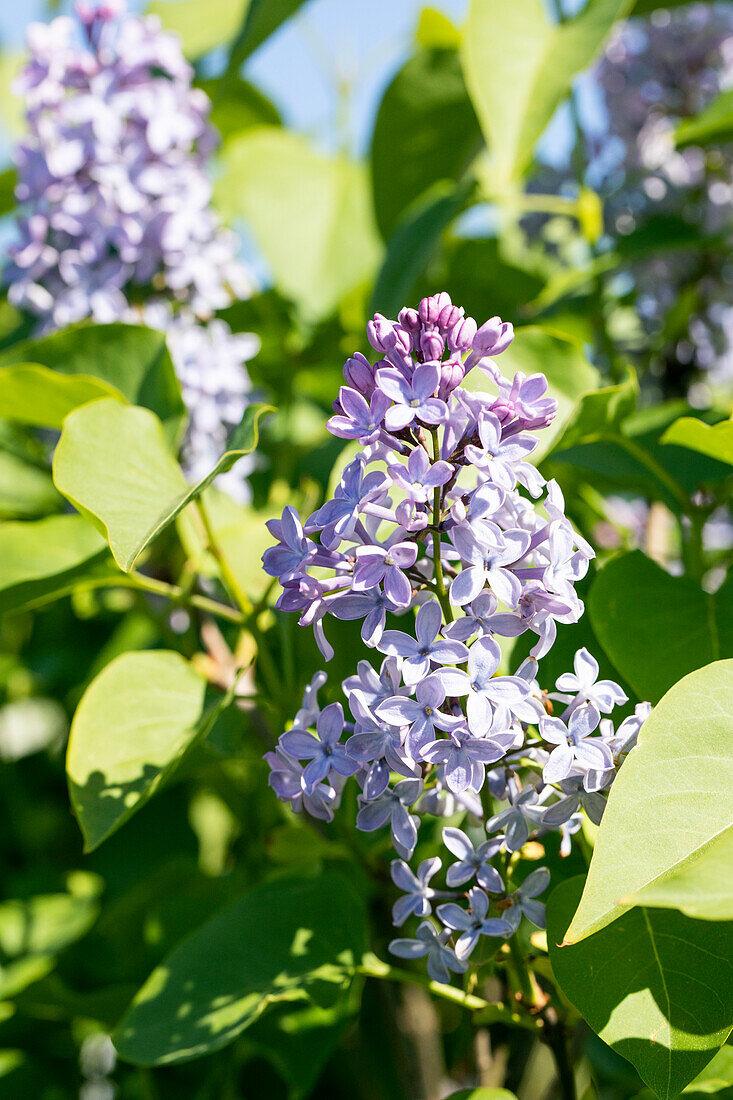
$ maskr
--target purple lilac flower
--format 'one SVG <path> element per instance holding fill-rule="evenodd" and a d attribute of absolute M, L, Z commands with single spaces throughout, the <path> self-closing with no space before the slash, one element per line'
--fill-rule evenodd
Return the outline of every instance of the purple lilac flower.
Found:
<path fill-rule="evenodd" d="M 427 956 L 427 971 L 432 980 L 443 983 L 450 982 L 450 973 L 464 973 L 468 965 L 457 958 L 453 950 L 446 946 L 451 933 L 447 931 L 439 933 L 430 921 L 424 921 L 418 927 L 415 939 L 394 939 L 389 945 L 389 949 L 393 954 L 406 959 L 417 959 Z"/>
<path fill-rule="evenodd" d="M 441 680 L 440 674 L 436 673 L 425 678 L 416 685 L 416 698 L 412 699 L 404 696 L 395 696 L 380 703 L 375 711 L 376 717 L 394 725 L 410 724 L 405 744 L 413 758 L 418 757 L 421 749 L 428 743 L 437 737 L 436 730 L 447 731 L 458 728 L 464 721 L 463 715 L 458 716 L 444 713 L 439 709 L 446 699 L 446 689 Z"/>
<path fill-rule="evenodd" d="M 503 843 L 503 837 L 493 838 L 485 841 L 475 848 L 467 835 L 460 829 L 453 827 L 445 827 L 442 832 L 444 846 L 459 860 L 449 867 L 446 877 L 448 887 L 455 887 L 463 885 L 475 876 L 478 884 L 489 893 L 501 893 L 504 889 L 504 883 L 499 873 L 488 861 L 500 851 Z"/>
<path fill-rule="evenodd" d="M 547 868 L 539 868 L 529 874 L 517 891 L 510 895 L 511 906 L 503 911 L 505 920 L 513 931 L 517 931 L 523 915 L 532 923 L 541 929 L 545 929 L 545 905 L 535 900 L 549 885 L 550 873 Z"/>
<path fill-rule="evenodd" d="M 314 737 L 311 733 L 293 729 L 281 735 L 280 744 L 283 750 L 293 757 L 311 761 L 305 767 L 303 775 L 306 792 L 311 793 L 315 785 L 328 777 L 331 771 L 347 777 L 354 774 L 358 769 L 358 764 L 347 756 L 346 749 L 340 740 L 344 725 L 343 711 L 340 703 L 333 703 L 326 707 L 318 716 L 316 726 L 319 738 Z"/>
<path fill-rule="evenodd" d="M 386 790 L 375 799 L 369 801 L 360 796 L 359 801 L 360 807 L 356 821 L 357 828 L 363 831 L 374 831 L 390 823 L 393 841 L 398 854 L 407 861 L 412 857 L 417 841 L 418 818 L 406 809 L 416 801 L 422 790 L 422 782 L 417 779 L 405 779 L 398 782 L 394 788 Z"/>
<path fill-rule="evenodd" d="M 538 791 L 530 784 L 520 790 L 514 782 L 510 781 L 507 792 L 510 805 L 504 810 L 493 816 L 487 823 L 486 828 L 489 833 L 505 830 L 505 843 L 507 851 L 512 852 L 519 851 L 527 841 L 531 830 L 543 824 L 547 809 L 538 802 Z"/>
<path fill-rule="evenodd" d="M 455 818 L 441 834 L 450 859 L 444 879 L 448 890 L 472 883 L 467 903 L 459 896 L 438 910 L 448 927 L 440 932 L 428 921 L 419 926 L 416 938 L 393 941 L 396 953 L 408 958 L 427 957 L 430 975 L 443 982 L 462 970 L 480 935 L 511 935 L 524 915 L 542 926 L 545 908 L 535 898 L 549 883 L 546 869 L 537 870 L 510 896 L 491 859 L 498 851 L 519 852 L 531 835 L 559 831 L 563 856 L 569 851 L 583 810 L 597 821 L 606 803 L 606 793 L 647 712 L 641 709 L 617 730 L 599 715 L 624 698 L 618 685 L 597 679 L 597 664 L 582 650 L 575 659 L 575 672 L 558 679 L 566 709 L 555 719 L 537 662 L 555 642 L 556 622 L 576 622 L 584 610 L 574 586 L 584 576 L 594 551 L 568 521 L 561 491 L 525 460 L 535 445 L 527 433 L 546 427 L 557 409 L 542 375 L 504 379 L 490 358 L 511 340 L 511 327 L 495 318 L 480 328 L 442 293 L 400 312 L 397 322 L 377 315 L 368 327 L 369 342 L 383 358 L 373 366 L 363 355 L 350 358 L 344 369 L 346 382 L 329 425 L 335 434 L 360 439 L 363 450 L 346 468 L 337 491 L 303 525 L 291 509 L 269 527 L 278 544 L 266 552 L 264 566 L 284 587 L 277 607 L 299 613 L 301 625 L 312 625 L 323 652 L 325 618 L 362 619 L 362 639 L 386 655 L 379 670 L 363 659 L 342 685 L 354 722 L 352 735 L 341 745 L 342 715 L 329 748 L 306 730 L 324 720 L 315 695 L 321 679 L 314 680 L 295 725 L 270 759 L 273 787 L 286 802 L 331 817 L 351 773 L 360 787 L 356 827 L 369 832 L 389 826 L 397 856 L 392 877 L 405 893 L 394 905 L 396 924 L 429 915 L 434 899 L 447 895 L 436 882 L 445 859 L 433 854 L 415 870 L 407 866 L 416 848 L 421 818 Z M 497 675 L 502 656 L 496 637 L 517 637 L 531 630 L 539 639 L 513 675 Z M 497 392 L 463 390 L 461 383 L 466 370 L 477 364 Z M 506 806 L 484 821 L 483 790 Z M 480 826 L 493 834 L 475 847 L 464 830 Z M 401 614 L 401 629 L 385 629 L 387 612 Z M 497 916 L 489 916 L 488 894 L 498 895 Z M 451 932 L 458 933 L 459 956 L 447 946 Z M 285 749 L 309 761 L 304 770 Z M 342 773 L 330 761 L 337 752 Z"/>
<path fill-rule="evenodd" d="M 576 765 L 585 772 L 604 771 L 613 766 L 613 756 L 608 746 L 602 739 L 591 736 L 598 726 L 600 719 L 599 712 L 593 704 L 587 703 L 572 712 L 566 724 L 556 717 L 544 717 L 539 720 L 540 734 L 545 741 L 557 746 L 551 753 L 542 773 L 546 783 L 554 783 L 567 778 L 571 773 L 571 769 Z"/>
<path fill-rule="evenodd" d="M 482 935 L 492 937 L 508 937 L 515 930 L 507 920 L 499 918 L 488 918 L 489 900 L 485 892 L 478 887 L 472 887 L 468 893 L 469 907 L 466 911 L 453 902 L 437 906 L 437 914 L 442 923 L 452 930 L 461 932 L 456 942 L 456 955 L 459 960 L 466 960 L 473 951 Z"/>
<path fill-rule="evenodd" d="M 438 664 L 457 664 L 467 660 L 469 651 L 466 646 L 462 643 L 438 637 L 442 621 L 442 614 L 439 603 L 435 600 L 430 600 L 421 607 L 416 617 L 415 625 L 416 637 L 394 630 L 385 631 L 378 645 L 379 650 L 402 659 L 402 674 L 407 684 L 415 684 L 430 672 L 431 662 Z"/>
<path fill-rule="evenodd" d="M 385 547 L 371 545 L 359 546 L 356 552 L 356 563 L 352 584 L 352 591 L 359 592 L 372 589 L 382 583 L 384 594 L 397 608 L 409 607 L 412 597 L 412 587 L 405 571 L 413 566 L 417 557 L 417 548 L 414 543 L 402 542 Z"/>
<path fill-rule="evenodd" d="M 556 680 L 556 686 L 561 692 L 576 695 L 579 702 L 591 702 L 602 713 L 609 713 L 615 706 L 624 704 L 628 698 L 618 684 L 609 680 L 598 681 L 599 666 L 597 661 L 584 647 L 576 652 L 574 659 L 574 673 L 564 673 Z"/>
<path fill-rule="evenodd" d="M 403 860 L 393 860 L 390 867 L 392 880 L 399 889 L 404 891 L 404 895 L 396 901 L 393 907 L 393 924 L 398 928 L 412 915 L 422 918 L 428 916 L 432 912 L 431 902 L 434 898 L 442 896 L 441 892 L 430 887 L 430 880 L 441 868 L 442 864 L 440 858 L 434 857 L 420 862 L 416 873 L 412 872 L 408 865 Z"/>

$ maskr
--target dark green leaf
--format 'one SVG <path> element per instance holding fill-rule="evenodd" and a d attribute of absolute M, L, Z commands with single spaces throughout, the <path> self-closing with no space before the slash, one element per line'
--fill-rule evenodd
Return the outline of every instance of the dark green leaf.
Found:
<path fill-rule="evenodd" d="M 447 49 L 423 50 L 405 64 L 384 93 L 375 122 L 370 157 L 374 203 L 378 226 L 386 241 L 393 235 L 403 214 L 417 198 L 437 182 L 457 180 L 466 171 L 482 145 L 481 131 L 466 89 L 457 53 Z"/>
<path fill-rule="evenodd" d="M 416 284 L 438 247 L 442 234 L 461 211 L 468 197 L 469 187 L 455 188 L 451 185 L 438 184 L 398 225 L 388 244 L 385 259 L 376 281 L 371 304 L 372 312 L 378 311 L 387 316 L 395 316 L 410 297 Z"/>
<path fill-rule="evenodd" d="M 675 133 L 676 145 L 681 146 L 695 144 L 720 143 L 730 141 L 733 136 L 733 89 L 728 88 L 722 92 L 705 108 L 697 115 L 680 123 Z"/>
<path fill-rule="evenodd" d="M 588 610 L 594 631 L 613 664 L 641 698 L 656 703 L 682 676 L 719 658 L 733 656 L 733 639 L 726 625 L 730 608 L 730 584 L 711 596 L 687 578 L 672 576 L 638 550 L 613 559 L 600 569 L 591 587 Z"/>
<path fill-rule="evenodd" d="M 661 1100 L 674 1100 L 688 1083 L 693 1080 L 725 1040 L 733 1021 L 733 924 L 692 920 L 672 910 L 633 909 L 581 943 L 560 947 L 583 888 L 581 876 L 556 887 L 547 904 L 548 943 L 554 975 L 563 992 L 611 1049 L 630 1061 Z"/>
<path fill-rule="evenodd" d="M 255 888 L 180 943 L 142 987 L 115 1033 L 115 1047 L 122 1058 L 135 1064 L 156 1065 L 191 1059 L 226 1045 L 262 1015 L 271 1004 L 312 998 L 321 1005 L 326 993 L 333 1004 L 348 988 L 365 946 L 364 908 L 347 880 L 335 875 L 325 875 L 305 881 L 283 879 Z"/>
<path fill-rule="evenodd" d="M 227 68 L 227 76 L 235 74 L 243 63 L 280 25 L 294 14 L 303 4 L 305 0 L 250 0 L 247 6 L 243 26 L 233 45 Z"/>
<path fill-rule="evenodd" d="M 167 438 L 172 442 L 177 439 L 185 417 L 185 410 L 174 368 L 162 333 L 141 326 L 121 324 L 87 325 L 72 327 L 51 335 L 18 343 L 0 352 L 0 366 L 22 363 L 35 363 L 68 375 L 85 375 L 100 379 L 115 388 L 131 403 L 151 409 L 164 423 Z"/>
<path fill-rule="evenodd" d="M 63 503 L 63 499 L 56 490 L 49 472 L 25 461 L 21 457 L 0 449 L 0 519 L 9 518 L 35 518 L 59 510 Z"/>

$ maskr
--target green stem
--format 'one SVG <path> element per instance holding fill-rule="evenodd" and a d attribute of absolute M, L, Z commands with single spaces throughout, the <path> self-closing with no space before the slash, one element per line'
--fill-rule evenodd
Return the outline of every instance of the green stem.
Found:
<path fill-rule="evenodd" d="M 511 936 L 508 941 L 513 966 L 524 1001 L 530 1006 L 535 1004 L 535 995 L 530 973 L 527 965 L 515 936 Z"/>
<path fill-rule="evenodd" d="M 91 578 L 79 586 L 87 590 L 99 588 L 130 588 L 161 596 L 181 606 L 188 606 L 241 625 L 245 624 L 246 618 L 240 611 L 220 602 L 195 593 L 187 593 L 183 588 L 135 572 L 112 577 Z"/>
<path fill-rule="evenodd" d="M 466 993 L 454 986 L 447 986 L 439 981 L 432 981 L 426 976 L 414 974 L 399 967 L 391 966 L 374 955 L 369 954 L 362 957 L 361 964 L 357 969 L 357 974 L 362 974 L 367 978 L 377 978 L 399 982 L 403 986 L 419 986 L 445 1001 L 450 1001 L 454 1004 L 459 1004 L 470 1012 L 482 1012 L 492 1009 L 506 1013 L 508 1018 L 517 1015 L 500 1003 L 495 1004 L 480 997 L 475 997 L 473 993 Z"/>
<path fill-rule="evenodd" d="M 242 589 L 237 579 L 233 573 L 218 543 L 216 536 L 209 519 L 203 500 L 199 496 L 196 500 L 196 507 L 202 522 L 210 551 L 218 563 L 224 585 L 230 596 L 246 615 L 252 613 L 252 603 Z"/>
<path fill-rule="evenodd" d="M 452 622 L 454 618 L 453 612 L 445 585 L 442 564 L 440 541 L 441 501 L 441 490 L 439 486 L 434 489 L 433 508 L 433 528 L 432 532 L 434 571 L 434 576 L 437 596 L 447 622 Z M 438 462 L 440 455 L 440 448 L 437 428 L 433 427 L 431 431 L 433 446 L 433 461 Z"/>

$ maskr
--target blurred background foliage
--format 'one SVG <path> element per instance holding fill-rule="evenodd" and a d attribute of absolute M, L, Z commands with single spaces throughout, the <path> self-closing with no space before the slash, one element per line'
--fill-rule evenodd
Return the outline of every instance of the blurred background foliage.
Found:
<path fill-rule="evenodd" d="M 470 1081 L 477 1056 L 470 1026 L 457 1008 L 434 1005 L 418 990 L 355 983 L 346 999 L 280 1004 L 220 1051 L 179 1066 L 151 1069 L 118 1062 L 109 1037 L 136 990 L 173 947 L 257 883 L 341 871 L 371 915 L 372 945 L 383 951 L 388 928 L 383 840 L 336 825 L 327 834 L 290 816 L 270 793 L 262 757 L 300 705 L 303 688 L 321 662 L 309 633 L 271 609 L 275 596 L 258 563 L 270 539 L 263 522 L 290 502 L 312 511 L 343 464 L 342 443 L 324 430 L 346 356 L 366 347 L 364 321 L 443 288 L 479 322 L 497 312 L 518 328 L 501 370 L 545 371 L 561 409 L 541 467 L 562 485 L 573 521 L 599 551 L 585 585 L 586 615 L 577 628 L 563 628 L 542 669 L 548 686 L 586 643 L 634 698 L 658 699 L 684 673 L 733 652 L 730 621 L 730 401 L 733 376 L 733 156 L 733 2 L 658 5 L 651 0 L 459 0 L 421 9 L 413 0 L 154 0 L 147 8 L 181 36 L 222 138 L 214 167 L 216 208 L 241 234 L 261 289 L 221 312 L 234 332 L 256 332 L 262 348 L 248 367 L 255 391 L 277 409 L 262 428 L 249 506 L 207 488 L 206 504 L 227 568 L 252 605 L 246 628 L 212 621 L 200 603 L 173 609 L 154 589 L 124 585 L 103 541 L 70 525 L 47 458 L 61 420 L 23 415 L 6 372 L 0 375 L 0 782 L 2 786 L 0 953 L 0 1097 L 46 1100 L 232 1100 L 236 1097 L 435 1098 Z M 178 649 L 208 681 L 207 704 L 232 685 L 234 671 L 257 653 L 257 673 L 246 673 L 236 707 L 223 711 L 159 793 L 88 855 L 69 809 L 63 758 L 71 716 L 91 681 L 117 657 L 160 648 Z M 64 334 L 31 342 L 30 321 L 0 301 L 0 365 L 24 363 L 113 382 L 131 402 L 152 408 L 172 440 L 184 410 L 157 335 L 91 326 L 73 333 L 73 368 Z M 222 571 L 186 512 L 142 553 L 142 577 L 164 586 L 197 574 L 202 597 L 222 596 Z M 533 1037 L 499 1022 L 481 1033 L 495 1081 L 525 1100 L 554 1096 L 554 1072 Z M 0 109 L 7 166 L 0 176 L 4 240 L 14 204 L 9 148 L 23 125 L 10 85 L 22 58 L 21 31 L 30 18 L 49 18 L 64 6 L 37 0 L 1 13 Z M 576 1038 L 584 1100 L 627 1100 L 642 1093 L 635 1071 L 582 1026 Z M 333 622 L 334 682 L 351 673 L 363 648 L 354 624 Z M 25 539 L 29 521 L 46 523 L 55 561 L 35 563 Z M 548 851 L 555 881 L 571 878 L 586 864 Z M 355 911 L 345 912 L 355 950 L 361 936 Z M 268 920 L 252 899 L 248 921 Z M 124 680 L 117 704 L 129 705 Z"/>

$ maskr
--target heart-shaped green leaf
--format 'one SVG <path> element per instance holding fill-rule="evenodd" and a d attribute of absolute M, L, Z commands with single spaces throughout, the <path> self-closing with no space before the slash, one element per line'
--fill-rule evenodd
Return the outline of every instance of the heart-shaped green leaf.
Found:
<path fill-rule="evenodd" d="M 201 723 L 206 684 L 190 663 L 175 652 L 158 650 L 123 653 L 108 664 L 86 689 L 75 714 L 70 733 L 66 765 L 73 808 L 84 836 L 87 851 L 95 848 L 146 802 L 171 772 L 193 741 L 208 732 L 210 725 Z"/>
<path fill-rule="evenodd" d="M 609 924 L 630 908 L 633 897 L 643 889 L 675 876 L 704 856 L 702 850 L 733 824 L 733 659 L 714 663 L 685 677 L 667 693 L 641 728 L 638 743 L 622 766 L 611 790 L 596 842 L 583 897 L 565 939 L 574 944 Z"/>
<path fill-rule="evenodd" d="M 693 920 L 673 910 L 635 908 L 578 945 L 562 946 L 570 918 L 583 888 L 582 876 L 560 884 L 547 901 L 547 936 L 553 972 L 562 990 L 592 1028 L 616 1052 L 630 1061 L 661 1100 L 674 1100 L 697 1075 L 725 1041 L 733 1022 L 733 924 Z"/>

